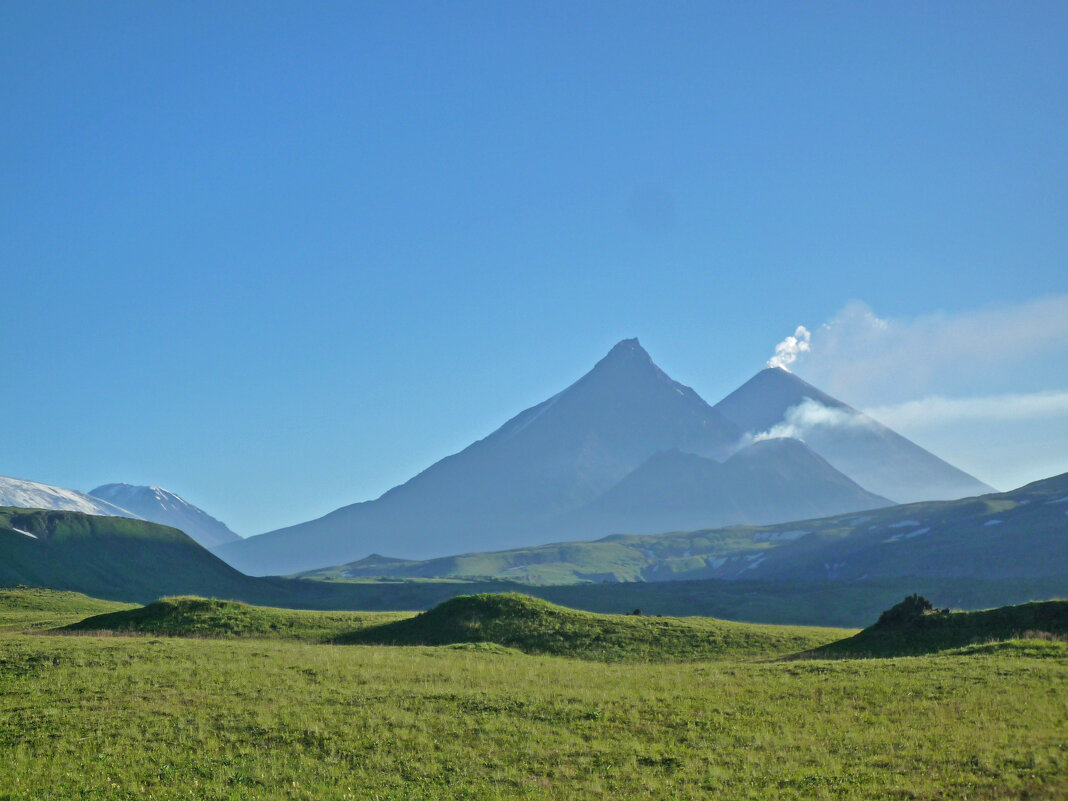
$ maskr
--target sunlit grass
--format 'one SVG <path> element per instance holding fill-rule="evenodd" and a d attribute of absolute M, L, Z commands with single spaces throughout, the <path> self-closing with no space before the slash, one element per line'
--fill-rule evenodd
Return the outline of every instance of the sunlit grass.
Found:
<path fill-rule="evenodd" d="M 0 634 L 0 798 L 10 801 L 53 799 L 596 798 L 1062 798 L 1068 789 L 1068 661 L 1064 655 L 1035 659 L 1013 651 L 871 661 L 756 663 L 741 660 L 682 664 L 614 664 L 449 648 L 317 645 L 283 640 L 218 640 Z"/>

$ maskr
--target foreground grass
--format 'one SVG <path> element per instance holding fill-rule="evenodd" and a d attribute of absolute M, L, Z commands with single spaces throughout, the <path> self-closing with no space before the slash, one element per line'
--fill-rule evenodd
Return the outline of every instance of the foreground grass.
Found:
<path fill-rule="evenodd" d="M 0 799 L 7 801 L 62 799 L 445 799 L 704 798 L 1056 799 L 1068 793 L 1068 656 L 1062 643 L 1003 644 L 940 656 L 862 661 L 763 663 L 613 664 L 443 648 L 337 647 L 282 640 L 218 640 L 6 634 L 0 634 Z"/>

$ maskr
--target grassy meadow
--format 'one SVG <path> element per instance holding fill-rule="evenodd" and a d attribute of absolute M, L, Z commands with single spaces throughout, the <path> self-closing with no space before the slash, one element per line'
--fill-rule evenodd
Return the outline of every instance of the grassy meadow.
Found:
<path fill-rule="evenodd" d="M 0 631 L 0 800 L 11 801 L 66 799 L 568 799 L 582 798 L 731 799 L 1059 799 L 1068 794 L 1068 643 L 1052 638 L 982 643 L 920 657 L 784 661 L 794 641 L 768 639 L 758 654 L 731 645 L 700 661 L 654 661 L 531 655 L 484 639 L 437 646 L 338 645 L 321 643 L 322 626 L 306 627 L 307 636 L 268 631 L 175 637 L 146 634 L 44 634 L 28 616 L 25 630 Z M 401 615 L 392 620 L 363 619 L 356 630 L 367 632 L 419 619 Z M 438 627 L 468 619 L 458 614 L 450 620 L 422 620 Z M 276 610 L 253 610 L 269 618 Z"/>

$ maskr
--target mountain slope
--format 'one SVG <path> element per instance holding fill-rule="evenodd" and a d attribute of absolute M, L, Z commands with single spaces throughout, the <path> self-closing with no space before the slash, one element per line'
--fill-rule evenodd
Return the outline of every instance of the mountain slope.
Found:
<path fill-rule="evenodd" d="M 797 437 L 837 469 L 870 491 L 899 503 L 927 500 L 946 500 L 993 492 L 992 488 L 942 460 L 864 414 L 808 384 L 783 368 L 767 368 L 715 405 L 715 409 L 752 436 L 771 431 L 772 436 Z"/>
<path fill-rule="evenodd" d="M 577 513 L 571 530 L 580 531 L 649 534 L 735 524 L 764 524 L 891 505 L 889 501 L 864 490 L 796 439 L 771 439 L 754 443 L 731 456 L 723 463 L 677 450 L 655 454 L 606 493 Z"/>
<path fill-rule="evenodd" d="M 190 504 L 177 495 L 159 487 L 137 486 L 121 483 L 114 483 L 100 486 L 91 491 L 90 495 L 128 510 L 146 520 L 180 529 L 200 544 L 209 548 L 231 542 L 236 542 L 242 539 L 224 524 L 197 507 Z"/>
<path fill-rule="evenodd" d="M 347 561 L 377 551 L 404 557 L 421 557 L 463 550 L 521 544 L 550 538 L 560 516 L 593 500 L 656 452 L 679 447 L 706 456 L 726 456 L 737 442 L 741 432 L 691 390 L 662 373 L 636 339 L 619 342 L 590 372 L 562 392 L 514 417 L 487 437 L 442 460 L 376 500 L 344 507 L 321 518 L 217 548 L 215 552 L 240 569 L 256 574 L 289 572 Z"/>
<path fill-rule="evenodd" d="M 767 554 L 753 574 L 754 579 L 824 580 L 829 579 L 853 581 L 898 576 L 962 577 L 977 576 L 1000 578 L 1050 576 L 1066 572 L 1068 561 L 1068 474 L 1063 474 L 1010 491 L 947 502 L 922 502 L 873 511 L 859 518 L 834 519 L 812 527 L 811 533 Z"/>
<path fill-rule="evenodd" d="M 85 493 L 27 480 L 0 476 L 0 506 L 5 506 L 32 509 L 48 509 L 78 511 L 86 514 L 137 518 L 136 514 L 105 499 L 99 499 Z"/>
<path fill-rule="evenodd" d="M 544 583 L 698 579 L 760 580 L 772 582 L 877 581 L 906 577 L 998 579 L 1017 580 L 1068 575 L 1068 473 L 1011 491 L 955 501 L 917 503 L 824 518 L 762 526 L 741 526 L 657 535 L 615 535 L 591 542 L 567 542 L 507 551 L 466 554 L 432 560 L 409 562 L 378 557 L 307 574 L 324 577 L 408 576 L 489 577 Z"/>

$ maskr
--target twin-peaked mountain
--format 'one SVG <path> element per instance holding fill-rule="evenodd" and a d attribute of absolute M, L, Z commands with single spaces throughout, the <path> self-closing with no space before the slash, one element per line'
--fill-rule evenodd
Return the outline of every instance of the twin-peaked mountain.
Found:
<path fill-rule="evenodd" d="M 807 401 L 859 417 L 858 413 L 783 371 L 765 371 L 718 407 L 711 407 L 691 389 L 674 381 L 655 365 L 636 339 L 620 341 L 591 371 L 562 392 L 514 417 L 487 437 L 442 460 L 375 500 L 351 505 L 314 520 L 217 548 L 216 553 L 238 568 L 253 574 L 287 573 L 350 562 L 374 552 L 410 558 L 522 546 L 566 539 L 589 539 L 617 532 L 652 532 L 737 523 L 767 523 L 885 506 L 900 498 L 878 491 L 835 463 L 839 452 L 811 449 L 803 436 L 775 441 L 759 435 L 790 419 L 791 410 Z M 920 453 L 973 484 L 962 495 L 988 488 L 882 427 L 882 435 L 863 439 L 851 452 L 868 449 L 862 464 L 883 462 L 901 440 L 916 464 Z M 920 476 L 911 487 L 920 493 L 930 476 Z M 874 466 L 864 475 L 878 475 Z"/>

